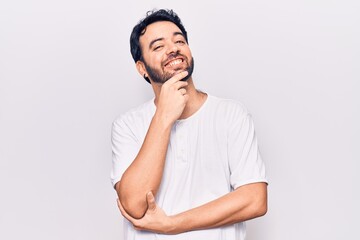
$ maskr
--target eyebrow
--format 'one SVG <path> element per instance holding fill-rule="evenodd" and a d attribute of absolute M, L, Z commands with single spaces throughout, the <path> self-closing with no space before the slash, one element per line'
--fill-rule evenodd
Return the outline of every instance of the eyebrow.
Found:
<path fill-rule="evenodd" d="M 154 44 L 158 41 L 161 41 L 165 39 L 162 37 L 161 38 L 157 38 L 151 41 L 149 45 L 149 49 L 151 49 Z M 181 32 L 174 32 L 173 35 L 174 36 L 180 35 L 184 37 L 183 33 Z"/>
<path fill-rule="evenodd" d="M 163 38 L 159 38 L 152 40 L 149 45 L 149 49 L 151 49 L 154 44 L 158 41 L 161 41 L 165 39 Z"/>

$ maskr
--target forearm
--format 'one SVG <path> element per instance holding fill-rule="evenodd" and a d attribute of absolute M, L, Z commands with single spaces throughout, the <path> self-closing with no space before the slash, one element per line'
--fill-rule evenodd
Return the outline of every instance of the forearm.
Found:
<path fill-rule="evenodd" d="M 266 183 L 257 183 L 243 186 L 234 191 L 223 196 L 215 200 L 198 207 L 194 208 L 171 217 L 173 221 L 173 228 L 170 232 L 174 234 L 180 233 L 193 230 L 206 229 L 224 226 L 244 221 L 264 215 L 267 210 L 267 187 Z"/>
<path fill-rule="evenodd" d="M 119 198 L 126 211 L 132 216 L 136 218 L 141 218 L 147 209 L 146 194 L 151 190 L 155 195 L 161 182 L 161 181 L 171 129 L 172 124 L 169 124 L 162 120 L 161 116 L 155 114 L 151 122 L 142 146 L 138 154 L 132 163 L 124 173 L 119 183 L 117 183 L 116 188 Z"/>

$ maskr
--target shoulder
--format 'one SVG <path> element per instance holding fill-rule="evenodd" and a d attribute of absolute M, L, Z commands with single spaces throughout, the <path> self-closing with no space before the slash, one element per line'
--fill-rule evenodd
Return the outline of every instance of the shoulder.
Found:
<path fill-rule="evenodd" d="M 153 99 L 150 100 L 138 106 L 128 110 L 127 112 L 121 114 L 117 117 L 115 119 L 113 122 L 113 127 L 135 126 L 145 121 L 148 121 L 152 117 L 154 110 L 155 112 L 155 107 L 153 101 Z"/>
<path fill-rule="evenodd" d="M 221 116 L 229 120 L 236 118 L 237 119 L 246 117 L 250 115 L 248 110 L 242 102 L 237 100 L 231 99 L 222 98 L 210 95 L 209 96 L 209 109 L 210 107 L 211 111 L 214 111 L 217 116 Z"/>

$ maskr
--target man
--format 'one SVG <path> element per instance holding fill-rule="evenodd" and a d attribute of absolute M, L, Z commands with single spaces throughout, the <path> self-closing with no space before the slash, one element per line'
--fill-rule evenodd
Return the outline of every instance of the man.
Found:
<path fill-rule="evenodd" d="M 245 221 L 265 214 L 267 210 L 267 183 L 264 165 L 259 154 L 251 116 L 241 104 L 235 101 L 218 98 L 196 90 L 192 77 L 194 62 L 188 43 L 187 33 L 179 18 L 173 11 L 165 10 L 152 11 L 134 27 L 130 38 L 131 50 L 138 71 L 152 86 L 155 98 L 124 114 L 114 121 L 112 133 L 113 158 L 112 181 L 118 195 L 118 206 L 123 216 L 128 220 L 124 227 L 125 239 L 166 239 L 241 240 L 245 238 Z"/>

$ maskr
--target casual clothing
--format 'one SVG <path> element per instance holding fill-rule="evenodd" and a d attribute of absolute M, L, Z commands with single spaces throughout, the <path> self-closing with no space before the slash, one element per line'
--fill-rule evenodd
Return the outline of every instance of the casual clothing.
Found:
<path fill-rule="evenodd" d="M 177 120 L 172 128 L 166 158 L 162 181 L 156 197 L 157 204 L 164 210 L 167 215 L 173 215 L 204 204 L 220 197 L 243 185 L 256 182 L 267 182 L 265 175 L 265 167 L 258 150 L 258 146 L 253 123 L 250 115 L 243 105 L 236 101 L 223 99 L 209 95 L 199 110 L 187 119 Z M 139 151 L 143 142 L 156 108 L 153 99 L 124 114 L 114 121 L 112 133 L 113 165 L 111 179 L 113 186 L 120 180 L 122 175 L 134 159 Z M 166 235 L 134 230 L 131 224 L 125 221 L 124 231 L 126 240 L 145 240 L 166 239 L 197 240 L 201 239 L 212 240 L 243 240 L 245 236 L 245 223 L 239 223 L 229 226 L 205 230 L 192 231 L 176 235 Z"/>

